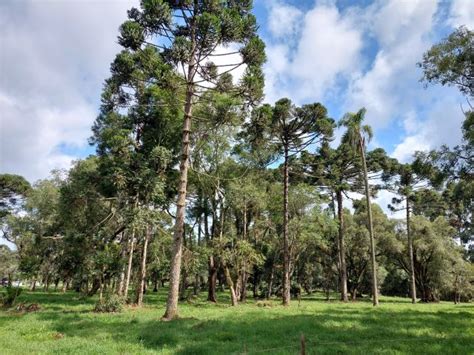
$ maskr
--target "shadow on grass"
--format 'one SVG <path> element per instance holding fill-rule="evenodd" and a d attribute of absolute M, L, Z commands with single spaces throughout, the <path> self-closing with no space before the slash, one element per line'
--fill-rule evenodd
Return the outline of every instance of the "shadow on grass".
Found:
<path fill-rule="evenodd" d="M 42 305 L 42 310 L 34 316 L 35 321 L 46 322 L 51 330 L 64 335 L 65 339 L 77 339 L 90 342 L 109 341 L 115 344 L 123 344 L 126 349 L 130 344 L 139 352 L 144 349 L 159 352 L 163 350 L 178 354 L 203 354 L 256 353 L 265 352 L 273 354 L 298 354 L 301 334 L 305 334 L 307 354 L 361 353 L 454 354 L 468 354 L 474 352 L 472 334 L 472 306 L 465 305 L 461 308 L 417 305 L 413 306 L 403 300 L 407 307 L 395 303 L 391 307 L 387 304 L 375 309 L 366 304 L 331 302 L 303 298 L 300 307 L 282 308 L 275 299 L 275 306 L 262 309 L 251 303 L 234 308 L 226 305 L 227 298 L 223 294 L 218 305 L 206 302 L 204 298 L 199 298 L 190 303 L 183 303 L 181 307 L 184 318 L 171 322 L 163 322 L 158 319 L 163 313 L 166 294 L 164 290 L 156 294 L 150 292 L 147 296 L 147 307 L 143 309 L 132 309 L 120 314 L 98 314 L 91 312 L 95 299 L 82 299 L 76 294 L 26 293 L 20 301 L 34 302 Z"/>
<path fill-rule="evenodd" d="M 260 310 L 249 311 L 247 317 L 233 316 L 231 311 L 217 318 L 209 319 L 183 318 L 172 322 L 163 322 L 158 319 L 161 310 L 156 311 L 156 319 L 141 320 L 139 315 L 130 319 L 117 315 L 107 315 L 88 318 L 84 318 L 77 314 L 66 314 L 42 313 L 40 318 L 52 322 L 54 330 L 68 337 L 79 337 L 88 338 L 102 334 L 118 342 L 138 343 L 148 349 L 156 351 L 167 349 L 179 354 L 199 354 L 250 353 L 265 351 L 273 353 L 297 353 L 299 346 L 299 340 L 302 333 L 306 336 L 308 353 L 313 353 L 317 348 L 317 353 L 391 353 L 395 352 L 428 354 L 451 353 L 466 354 L 473 350 L 472 339 L 459 335 L 468 325 L 470 313 L 432 312 L 406 311 L 394 313 L 378 310 L 374 312 L 363 310 L 332 310 L 313 314 L 291 315 L 264 313 Z"/>

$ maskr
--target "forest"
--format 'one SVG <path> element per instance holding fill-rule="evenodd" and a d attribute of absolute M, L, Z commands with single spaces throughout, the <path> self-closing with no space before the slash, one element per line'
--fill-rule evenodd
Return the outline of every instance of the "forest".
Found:
<path fill-rule="evenodd" d="M 454 86 L 465 98 L 462 144 L 417 152 L 408 163 L 399 161 L 380 148 L 370 149 L 374 130 L 366 123 L 364 107 L 334 118 L 322 102 L 298 104 L 285 97 L 272 104 L 264 103 L 265 42 L 258 36 L 258 23 L 252 11 L 252 1 L 142 0 L 139 8 L 131 8 L 117 35 L 121 50 L 110 65 L 110 75 L 103 84 L 100 109 L 88 139 L 96 153 L 74 162 L 70 170 L 53 170 L 49 178 L 31 183 L 18 174 L 0 174 L 0 234 L 12 247 L 0 245 L 0 276 L 1 280 L 0 345 L 8 353 L 80 352 L 88 346 L 90 353 L 252 353 L 266 350 L 275 353 L 318 352 L 325 353 L 435 353 L 468 353 L 473 350 L 474 248 L 474 178 L 474 32 L 463 25 L 426 51 L 417 64 L 423 74 L 419 85 Z M 384 190 L 395 196 L 387 207 L 373 201 Z"/>

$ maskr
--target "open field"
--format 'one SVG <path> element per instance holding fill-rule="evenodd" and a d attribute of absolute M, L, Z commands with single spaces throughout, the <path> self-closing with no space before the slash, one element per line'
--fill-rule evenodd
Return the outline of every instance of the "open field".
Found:
<path fill-rule="evenodd" d="M 164 290 L 157 294 L 148 294 L 143 309 L 128 308 L 121 314 L 99 314 L 91 312 L 95 299 L 81 300 L 76 293 L 23 293 L 18 302 L 38 302 L 42 309 L 35 313 L 20 314 L 12 311 L 0 313 L 0 354 L 78 353 L 83 354 L 141 354 L 145 353 L 176 354 L 214 354 L 247 353 L 295 354 L 299 352 L 301 333 L 305 335 L 307 354 L 351 353 L 358 354 L 378 353 L 383 354 L 474 354 L 474 304 L 455 305 L 448 303 L 411 305 L 406 298 L 383 298 L 379 308 L 374 309 L 369 302 L 362 301 L 355 303 L 325 302 L 319 294 L 304 298 L 299 305 L 294 300 L 290 308 L 283 308 L 277 299 L 266 306 L 250 301 L 235 308 L 229 307 L 227 296 L 222 294 L 218 305 L 210 304 L 201 299 L 180 305 L 181 320 L 163 323 L 160 319 L 164 311 L 165 295 Z"/>

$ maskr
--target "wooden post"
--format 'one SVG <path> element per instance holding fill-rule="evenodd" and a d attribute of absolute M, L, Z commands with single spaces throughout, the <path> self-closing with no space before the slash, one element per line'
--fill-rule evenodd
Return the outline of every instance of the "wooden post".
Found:
<path fill-rule="evenodd" d="M 300 352 L 301 355 L 305 355 L 305 338 L 303 333 L 301 334 L 300 343 L 301 347 Z"/>

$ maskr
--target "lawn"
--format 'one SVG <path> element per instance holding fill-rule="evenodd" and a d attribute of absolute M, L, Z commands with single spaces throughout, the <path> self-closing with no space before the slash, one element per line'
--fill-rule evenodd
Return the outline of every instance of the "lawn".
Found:
<path fill-rule="evenodd" d="M 0 354 L 43 354 L 47 353 L 74 354 L 236 354 L 299 354 L 301 333 L 306 338 L 306 354 L 350 353 L 355 354 L 474 354 L 474 306 L 470 304 L 455 305 L 448 303 L 411 305 L 408 299 L 382 297 L 380 306 L 374 309 L 368 300 L 344 304 L 337 301 L 325 302 L 319 293 L 303 299 L 300 304 L 294 300 L 289 308 L 283 308 L 276 299 L 264 307 L 253 300 L 234 308 L 230 307 L 226 295 L 221 293 L 219 304 L 210 304 L 200 299 L 180 305 L 180 320 L 163 323 L 160 319 L 164 311 L 165 294 L 165 290 L 157 294 L 147 294 L 143 309 L 129 308 L 118 314 L 99 314 L 91 312 L 95 299 L 83 300 L 76 293 L 23 293 L 18 302 L 35 302 L 41 305 L 40 311 L 33 313 L 20 313 L 12 311 L 0 311 Z"/>

